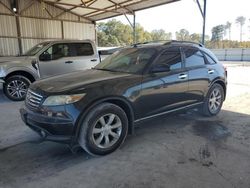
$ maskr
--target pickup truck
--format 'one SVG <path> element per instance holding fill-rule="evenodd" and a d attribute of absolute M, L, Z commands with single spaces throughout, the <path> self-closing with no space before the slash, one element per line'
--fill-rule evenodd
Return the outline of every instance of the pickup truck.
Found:
<path fill-rule="evenodd" d="M 28 88 L 31 83 L 37 80 L 61 74 L 63 74 L 75 71 L 90 69 L 99 63 L 100 59 L 95 43 L 89 40 L 62 40 L 58 41 L 48 41 L 40 43 L 36 45 L 24 54 L 20 56 L 14 57 L 0 57 L 0 88 L 3 89 L 5 95 L 10 99 L 14 101 L 19 101 L 24 100 Z"/>

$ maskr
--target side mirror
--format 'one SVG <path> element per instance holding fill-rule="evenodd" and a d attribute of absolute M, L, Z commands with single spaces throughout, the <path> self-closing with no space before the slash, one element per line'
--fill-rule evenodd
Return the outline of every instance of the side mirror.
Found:
<path fill-rule="evenodd" d="M 169 72 L 170 70 L 170 66 L 167 64 L 158 64 L 153 67 L 152 68 L 150 72 L 153 73 L 154 73 Z"/>
<path fill-rule="evenodd" d="M 47 53 L 44 53 L 40 55 L 39 60 L 42 61 L 48 61 L 52 60 L 52 59 L 51 55 Z"/>

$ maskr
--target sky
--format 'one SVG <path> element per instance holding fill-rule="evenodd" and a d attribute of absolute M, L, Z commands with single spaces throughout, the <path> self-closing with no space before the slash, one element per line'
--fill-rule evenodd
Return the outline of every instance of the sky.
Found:
<path fill-rule="evenodd" d="M 155 29 L 163 29 L 167 32 L 172 32 L 175 37 L 175 31 L 185 28 L 191 33 L 202 33 L 202 17 L 197 5 L 194 0 L 182 0 L 179 2 L 173 3 L 152 8 L 136 12 L 136 22 L 141 24 L 147 31 L 151 31 Z M 211 36 L 211 28 L 217 25 L 224 24 L 228 21 L 232 23 L 232 40 L 240 40 L 240 33 L 239 35 L 240 27 L 234 22 L 238 16 L 243 16 L 247 18 L 246 23 L 243 29 L 243 40 L 250 40 L 250 0 L 207 0 L 207 19 L 206 34 Z M 120 16 L 115 18 L 128 25 L 128 22 L 124 16 Z M 226 35 L 225 38 L 229 38 Z M 132 16 L 131 19 L 132 22 Z"/>

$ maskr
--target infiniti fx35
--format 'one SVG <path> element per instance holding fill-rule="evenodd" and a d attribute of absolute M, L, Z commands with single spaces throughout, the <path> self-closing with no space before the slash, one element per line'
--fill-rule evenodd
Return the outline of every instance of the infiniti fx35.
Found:
<path fill-rule="evenodd" d="M 89 153 L 93 155 L 106 155 L 116 150 L 124 141 L 127 135 L 133 133 L 134 125 L 148 119 L 153 118 L 167 114 L 171 112 L 190 108 L 199 107 L 204 115 L 209 116 L 217 115 L 220 111 L 226 96 L 227 77 L 227 73 L 225 69 L 212 52 L 201 45 L 188 42 L 171 41 L 163 44 L 156 43 L 139 44 L 119 50 L 107 58 L 102 62 L 90 70 L 75 72 L 38 81 L 30 85 L 26 98 L 25 104 L 20 110 L 23 121 L 32 129 L 41 135 L 44 139 L 54 141 L 66 143 L 72 146 L 78 144 Z"/>

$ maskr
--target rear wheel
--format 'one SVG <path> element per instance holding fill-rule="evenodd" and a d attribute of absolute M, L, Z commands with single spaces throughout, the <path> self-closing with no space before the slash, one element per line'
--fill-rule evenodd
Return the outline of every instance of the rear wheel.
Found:
<path fill-rule="evenodd" d="M 110 153 L 114 151 L 119 148 L 124 141 L 127 135 L 128 131 L 128 119 L 125 112 L 118 106 L 110 103 L 104 103 L 97 106 L 92 110 L 89 113 L 83 121 L 82 120 L 81 128 L 78 140 L 80 145 L 84 150 L 93 155 L 105 155 Z"/>
<path fill-rule="evenodd" d="M 203 107 L 203 114 L 207 116 L 213 116 L 217 115 L 220 111 L 223 104 L 224 98 L 224 91 L 223 87 L 219 84 L 214 84 L 210 89 L 206 97 Z"/>
<path fill-rule="evenodd" d="M 21 75 L 15 75 L 10 77 L 5 81 L 4 88 L 4 92 L 7 97 L 11 100 L 16 101 L 20 101 L 24 100 L 29 86 L 31 82 L 30 81 L 29 79 Z"/>

